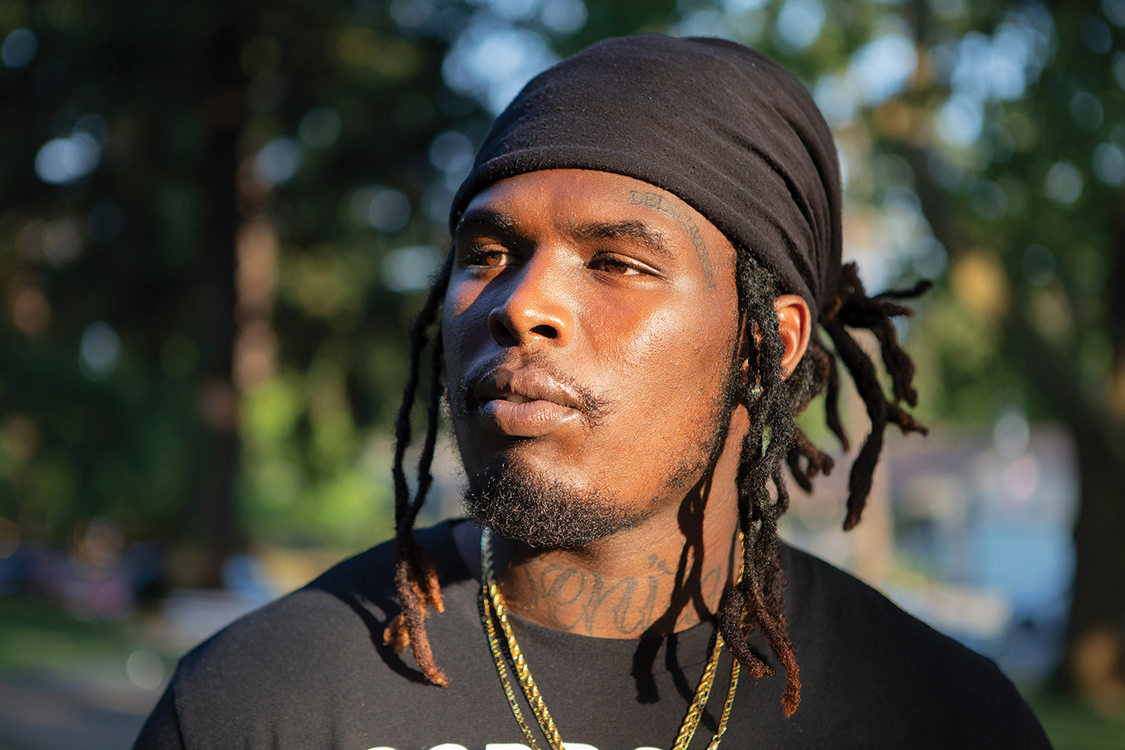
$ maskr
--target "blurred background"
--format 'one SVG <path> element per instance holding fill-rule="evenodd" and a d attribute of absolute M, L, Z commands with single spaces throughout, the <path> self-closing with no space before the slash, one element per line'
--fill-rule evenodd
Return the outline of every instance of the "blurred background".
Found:
<path fill-rule="evenodd" d="M 926 278 L 937 283 L 900 330 L 919 367 L 920 417 L 933 428 L 929 438 L 891 436 L 870 509 L 856 533 L 842 533 L 844 476 L 828 477 L 811 497 L 798 493 L 784 530 L 787 538 L 859 573 L 908 609 L 998 661 L 1029 698 L 1058 748 L 1125 748 L 1125 50 L 1125 0 L 1062 3 L 950 0 L 361 0 L 139 3 L 122 0 L 0 0 L 0 749 L 128 747 L 181 653 L 232 618 L 306 581 L 336 560 L 390 536 L 390 426 L 405 378 L 405 330 L 447 245 L 446 210 L 492 115 L 538 70 L 600 38 L 643 31 L 724 36 L 764 49 L 805 80 L 837 136 L 846 178 L 845 248 L 872 292 Z M 457 463 L 444 443 L 427 521 L 457 512 Z M 821 405 L 813 404 L 806 427 L 826 445 Z M 862 410 L 852 403 L 848 422 L 859 433 Z"/>

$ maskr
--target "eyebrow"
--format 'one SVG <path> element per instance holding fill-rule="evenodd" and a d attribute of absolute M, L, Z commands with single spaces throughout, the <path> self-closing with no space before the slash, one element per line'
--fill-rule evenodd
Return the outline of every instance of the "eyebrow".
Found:
<path fill-rule="evenodd" d="M 586 223 L 570 228 L 569 233 L 580 240 L 617 239 L 626 239 L 638 242 L 658 254 L 670 258 L 673 254 L 663 233 L 652 228 L 644 222 L 635 220 L 625 220 L 616 222 L 596 222 Z"/>
<path fill-rule="evenodd" d="M 454 230 L 457 234 L 468 225 L 476 225 L 506 233 L 515 233 L 515 223 L 509 215 L 489 209 L 481 208 L 476 208 L 463 213 Z"/>
<path fill-rule="evenodd" d="M 664 233 L 651 227 L 643 221 L 632 220 L 601 222 L 587 222 L 566 227 L 567 234 L 579 241 L 624 239 L 638 242 L 662 257 L 669 258 L 674 256 Z M 513 217 L 505 213 L 487 208 L 475 208 L 464 213 L 455 228 L 455 233 L 459 233 L 468 227 L 475 226 L 510 235 L 519 234 Z"/>

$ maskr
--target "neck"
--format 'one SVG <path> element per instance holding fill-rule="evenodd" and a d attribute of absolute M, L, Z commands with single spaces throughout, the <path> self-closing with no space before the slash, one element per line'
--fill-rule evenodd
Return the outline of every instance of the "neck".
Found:
<path fill-rule="evenodd" d="M 739 561 L 737 500 L 735 486 L 740 445 L 746 427 L 743 410 L 736 410 L 723 451 L 713 469 L 678 503 L 669 501 L 667 511 L 656 513 L 640 525 L 596 541 L 579 549 L 539 551 L 493 536 L 495 574 L 509 609 L 520 617 L 554 629 L 607 638 L 632 638 L 673 633 L 710 619 L 736 575 Z M 479 530 L 470 523 L 454 528 L 459 548 L 468 566 L 479 575 Z"/>

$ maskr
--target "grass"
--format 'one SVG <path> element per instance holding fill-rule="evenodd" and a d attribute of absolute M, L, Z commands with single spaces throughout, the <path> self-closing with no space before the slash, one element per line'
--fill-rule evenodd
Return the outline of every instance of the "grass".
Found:
<path fill-rule="evenodd" d="M 1100 714 L 1086 703 L 1072 697 L 1048 693 L 1030 696 L 1029 702 L 1046 731 L 1055 750 L 1125 750 L 1125 712 L 1109 715 Z"/>
<path fill-rule="evenodd" d="M 0 678 L 24 677 L 30 678 L 51 676 L 71 680 L 97 676 L 124 676 L 126 661 L 131 653 L 139 648 L 160 652 L 146 641 L 136 624 L 89 620 L 77 617 L 57 605 L 24 595 L 0 595 Z M 169 668 L 177 655 L 161 654 Z"/>
<path fill-rule="evenodd" d="M 128 630 L 123 624 L 83 620 L 68 613 L 57 606 L 24 595 L 8 595 L 0 598 L 0 675 L 29 671 L 83 669 L 95 665 L 115 662 L 122 665 L 133 648 Z"/>

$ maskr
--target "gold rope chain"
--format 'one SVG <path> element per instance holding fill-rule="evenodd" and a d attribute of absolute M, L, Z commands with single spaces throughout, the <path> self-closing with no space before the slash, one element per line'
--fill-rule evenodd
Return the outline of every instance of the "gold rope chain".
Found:
<path fill-rule="evenodd" d="M 498 621 L 506 639 L 510 659 L 523 693 L 551 750 L 565 750 L 560 733 L 547 708 L 514 635 L 507 614 L 507 609 L 494 576 L 491 531 L 484 527 L 481 538 L 482 587 L 480 597 L 480 613 L 489 644 L 506 697 L 513 714 L 532 750 L 540 750 L 532 730 L 524 718 L 509 677 L 507 663 L 494 622 Z M 714 645 L 698 686 L 680 728 L 672 750 L 686 750 L 693 738 L 710 695 L 723 645 L 722 635 L 716 632 Z M 725 731 L 732 708 L 740 671 L 739 662 L 734 658 L 728 692 L 716 732 L 708 746 L 708 750 L 717 749 Z"/>

